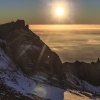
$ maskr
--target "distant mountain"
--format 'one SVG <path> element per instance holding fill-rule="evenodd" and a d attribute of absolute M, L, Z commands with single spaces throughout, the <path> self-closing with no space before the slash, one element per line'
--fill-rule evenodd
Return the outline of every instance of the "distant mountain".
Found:
<path fill-rule="evenodd" d="M 69 88 L 70 92 L 72 90 L 80 91 L 82 93 L 86 94 L 86 92 L 92 93 L 92 95 L 100 95 L 100 76 L 99 69 L 100 63 L 99 58 L 96 63 L 92 62 L 91 64 L 86 63 L 77 61 L 74 63 L 67 63 L 67 62 L 63 64 L 62 63 L 58 55 L 49 48 L 39 37 L 28 28 L 28 25 L 25 25 L 25 21 L 23 20 L 18 20 L 15 22 L 8 23 L 6 24 L 0 25 L 0 100 L 63 100 L 64 96 L 64 92 L 68 90 Z"/>
<path fill-rule="evenodd" d="M 84 80 L 91 84 L 95 86 L 100 86 L 100 61 L 99 60 L 96 62 L 92 62 L 91 64 L 89 63 L 81 62 L 77 61 L 74 63 L 65 63 L 63 64 L 64 70 L 65 71 L 68 73 L 72 73 L 73 75 L 77 77 L 81 80 Z"/>
<path fill-rule="evenodd" d="M 65 62 L 63 65 L 63 70 L 64 70 L 67 77 L 67 81 L 68 80 L 70 81 L 70 85 L 73 86 L 74 89 L 77 89 L 81 91 L 85 91 L 95 94 L 100 95 L 100 61 L 89 63 L 81 62 L 77 61 L 73 63 Z"/>

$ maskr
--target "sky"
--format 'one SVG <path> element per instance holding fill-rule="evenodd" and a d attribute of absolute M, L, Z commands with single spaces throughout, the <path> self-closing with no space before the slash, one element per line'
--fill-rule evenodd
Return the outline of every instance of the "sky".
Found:
<path fill-rule="evenodd" d="M 23 19 L 25 20 L 27 24 L 100 24 L 100 0 L 0 0 L 0 24 L 12 21 L 16 21 L 18 19 Z M 57 3 L 61 4 L 61 2 L 63 2 L 65 11 L 65 13 L 64 17 L 60 18 L 55 17 L 54 9 L 53 9 L 56 4 Z"/>

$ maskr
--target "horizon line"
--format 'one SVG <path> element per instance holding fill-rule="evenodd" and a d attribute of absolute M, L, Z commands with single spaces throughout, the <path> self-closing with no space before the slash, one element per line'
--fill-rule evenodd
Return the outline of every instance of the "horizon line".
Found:
<path fill-rule="evenodd" d="M 75 24 L 69 25 L 65 24 L 61 25 L 60 24 L 56 25 L 50 25 L 52 24 L 46 25 L 42 24 L 44 25 L 29 25 L 30 30 L 31 29 L 40 30 L 86 30 L 84 29 L 91 30 L 100 30 L 100 25 L 96 25 L 92 24 L 93 25 L 85 24 L 87 25 L 83 24 L 85 25 L 81 24 L 80 25 L 78 24 L 79 25 Z"/>

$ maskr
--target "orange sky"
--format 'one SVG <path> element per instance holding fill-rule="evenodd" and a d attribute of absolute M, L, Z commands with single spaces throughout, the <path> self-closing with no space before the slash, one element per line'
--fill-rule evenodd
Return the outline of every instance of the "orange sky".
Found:
<path fill-rule="evenodd" d="M 55 30 L 53 31 L 58 30 L 85 30 L 83 29 L 88 30 L 100 30 L 100 25 L 30 25 L 29 27 L 30 29 L 39 30 Z"/>

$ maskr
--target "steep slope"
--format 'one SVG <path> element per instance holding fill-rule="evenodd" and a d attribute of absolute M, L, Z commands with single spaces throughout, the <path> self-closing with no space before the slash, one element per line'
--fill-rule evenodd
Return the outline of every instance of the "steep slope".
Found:
<path fill-rule="evenodd" d="M 96 95 L 100 95 L 99 70 L 100 62 L 89 64 L 81 62 L 69 63 L 64 63 L 63 65 L 58 55 L 54 52 L 34 33 L 30 30 L 29 29 L 27 24 L 25 27 L 25 22 L 22 20 L 18 20 L 18 21 L 0 25 L 0 76 L 0 100 L 51 100 L 64 100 L 62 99 L 67 97 L 64 97 L 64 93 L 70 93 L 68 92 L 70 91 L 64 92 L 68 89 L 72 89 L 69 91 L 75 90 L 81 91 L 82 93 L 87 92 L 89 92 Z M 96 66 L 97 68 L 94 67 Z"/>
<path fill-rule="evenodd" d="M 100 62 L 95 62 L 97 63 L 92 62 L 91 64 L 89 63 L 81 62 L 77 61 L 74 63 L 66 63 L 62 64 L 64 65 L 63 69 L 64 68 L 65 71 L 66 69 L 66 72 L 72 73 L 72 74 L 82 80 L 84 80 L 91 84 L 96 86 L 100 86 Z"/>
<path fill-rule="evenodd" d="M 21 76 L 22 77 L 21 75 L 23 75 L 21 71 L 20 72 L 20 68 L 19 71 L 16 66 L 10 58 L 6 55 L 1 47 L 0 48 L 0 100 L 13 100 L 13 99 L 15 100 L 20 99 L 18 100 L 26 99 L 30 99 L 26 96 L 22 96 L 24 95 L 20 92 L 22 91 L 16 91 L 18 88 L 18 79 L 19 81 Z M 34 95 L 33 94 L 33 98 L 43 100 L 43 99 L 38 97 Z M 0 44 L 6 43 L 5 41 L 1 40 L 0 39 Z M 19 84 L 21 85 L 24 83 Z"/>
<path fill-rule="evenodd" d="M 46 98 L 49 99 L 47 98 L 51 99 L 50 98 L 54 100 L 56 98 L 58 98 L 58 100 L 62 100 L 60 99 L 63 98 L 63 94 L 64 90 L 56 87 L 52 86 L 49 85 L 44 82 L 45 81 L 47 80 L 47 76 L 45 74 L 39 73 L 36 75 L 29 77 L 23 74 L 20 69 L 19 70 L 16 66 L 8 56 L 4 53 L 2 49 L 0 49 L 0 86 L 2 86 L 0 92 L 0 100 L 4 99 L 7 93 L 7 95 L 8 95 L 5 100 L 8 100 L 8 98 L 17 99 L 17 98 L 20 99 L 25 98 L 25 100 L 29 98 L 28 97 L 32 99 L 36 99 L 36 98 L 40 100 L 42 100 L 42 98 L 36 96 L 40 96 L 46 99 Z M 61 95 L 58 96 L 57 94 L 61 94 Z M 49 93 L 51 92 L 49 91 L 53 92 L 55 92 L 53 93 Z M 56 95 L 54 94 L 56 92 Z M 48 90 L 49 92 L 47 92 Z M 24 96 L 26 97 L 23 97 Z"/>
<path fill-rule="evenodd" d="M 69 83 L 69 84 L 72 88 L 77 89 L 81 91 L 86 91 L 96 95 L 100 95 L 100 67 L 99 69 L 100 65 L 100 62 L 95 62 L 97 63 L 92 62 L 91 64 L 77 61 L 74 63 L 69 63 L 67 62 L 63 64 L 63 67 L 66 75 L 66 79 Z"/>
<path fill-rule="evenodd" d="M 1 38 L 0 45 L 0 49 L 1 47 L 0 54 L 0 88 L 1 86 L 0 94 L 1 100 L 18 99 L 23 99 L 28 100 L 29 98 L 33 100 L 37 98 L 37 100 L 48 99 L 55 100 L 55 99 L 59 100 L 63 99 L 63 94 L 65 90 L 60 88 L 61 87 L 63 87 L 59 84 L 61 83 L 59 79 L 60 79 L 60 75 L 62 74 L 62 65 L 61 61 L 56 53 L 55 53 L 44 43 L 40 40 L 40 38 L 28 29 L 28 26 L 25 26 L 25 22 L 22 20 L 17 20 L 19 21 L 9 23 L 2 25 L 0 25 L 0 40 Z"/>
<path fill-rule="evenodd" d="M 57 54 L 52 51 L 51 50 L 51 49 L 40 40 L 40 38 L 28 29 L 28 26 L 25 26 L 25 22 L 22 20 L 18 20 L 18 21 L 6 24 L 0 26 L 0 37 L 6 41 L 7 43 L 8 49 L 9 47 L 9 52 L 8 54 L 13 60 L 20 68 L 25 74 L 33 74 L 33 72 L 40 71 L 44 71 L 48 73 L 52 73 L 57 74 L 62 70 L 62 65 L 61 61 L 58 56 Z"/>

